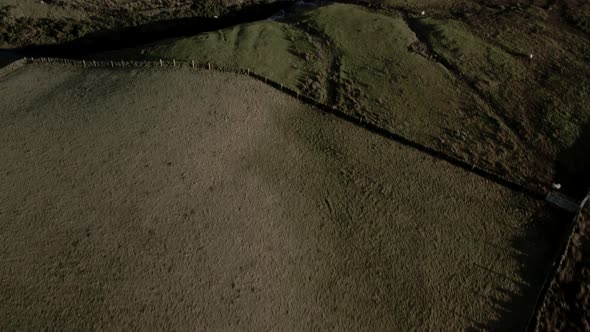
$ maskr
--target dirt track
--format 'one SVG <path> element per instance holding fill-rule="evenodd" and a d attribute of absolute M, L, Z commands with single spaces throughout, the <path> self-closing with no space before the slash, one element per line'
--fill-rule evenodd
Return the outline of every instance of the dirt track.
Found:
<path fill-rule="evenodd" d="M 530 315 L 541 282 L 553 252 L 549 239 L 560 229 L 544 220 L 550 213 L 542 204 L 335 118 L 327 116 L 246 77 L 210 72 L 64 69 L 60 67 L 29 65 L 0 80 L 0 266 L 0 329 L 142 329 L 365 330 L 463 330 L 470 328 L 522 328 Z"/>

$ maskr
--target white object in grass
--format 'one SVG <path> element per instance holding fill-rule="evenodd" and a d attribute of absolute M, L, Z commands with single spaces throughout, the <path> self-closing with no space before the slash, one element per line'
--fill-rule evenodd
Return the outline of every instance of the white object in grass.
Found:
<path fill-rule="evenodd" d="M 425 11 L 421 11 L 421 15 L 424 16 L 426 12 Z"/>
<path fill-rule="evenodd" d="M 558 190 L 561 188 L 561 184 L 557 183 L 553 183 L 552 186 L 553 189 Z"/>

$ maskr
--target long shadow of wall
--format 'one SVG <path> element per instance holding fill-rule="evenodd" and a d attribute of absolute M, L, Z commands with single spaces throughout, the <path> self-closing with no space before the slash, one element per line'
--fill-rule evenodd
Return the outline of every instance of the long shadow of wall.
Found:
<path fill-rule="evenodd" d="M 0 68 L 1 68 L 21 58 L 20 54 L 16 53 L 17 52 L 4 51 L 0 50 Z"/>
<path fill-rule="evenodd" d="M 478 266 L 498 278 L 503 278 L 506 283 L 512 284 L 512 290 L 501 287 L 496 288 L 495 296 L 485 299 L 496 313 L 496 318 L 485 322 L 475 322 L 469 331 L 510 331 L 514 330 L 525 331 L 535 322 L 536 310 L 543 296 L 544 288 L 554 273 L 553 263 L 557 260 L 568 238 L 569 222 L 573 221 L 573 214 L 545 205 L 536 212 L 530 219 L 527 227 L 511 240 L 511 248 L 498 248 L 510 253 L 510 258 L 516 261 L 518 266 L 517 278 L 492 269 L 488 267 Z"/>
<path fill-rule="evenodd" d="M 90 33 L 78 39 L 60 44 L 50 45 L 42 45 L 1 51 L 12 51 L 27 57 L 57 57 L 78 58 L 92 55 L 96 53 L 132 47 L 157 41 L 168 38 L 190 36 L 203 32 L 219 30 L 231 26 L 266 19 L 280 10 L 286 9 L 293 5 L 293 1 L 278 1 L 270 3 L 257 3 L 238 8 L 230 9 L 228 14 L 218 18 L 204 17 L 192 17 L 158 21 L 131 27 L 106 30 Z"/>
<path fill-rule="evenodd" d="M 578 199 L 585 197 L 590 186 L 590 120 L 583 127 L 582 132 L 574 144 L 560 153 L 556 163 L 556 181 L 562 185 L 564 192 Z"/>

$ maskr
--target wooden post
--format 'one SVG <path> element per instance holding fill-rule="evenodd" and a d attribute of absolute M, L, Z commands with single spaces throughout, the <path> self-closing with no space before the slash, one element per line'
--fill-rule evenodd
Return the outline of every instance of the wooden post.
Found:
<path fill-rule="evenodd" d="M 160 66 L 163 67 L 163 62 L 161 58 L 160 61 Z"/>
<path fill-rule="evenodd" d="M 93 62 L 94 67 L 97 67 L 96 61 L 94 59 Z"/>
<path fill-rule="evenodd" d="M 208 70 L 211 70 L 211 64 L 209 61 L 208 66 Z"/>
<path fill-rule="evenodd" d="M 111 59 L 111 67 L 114 67 L 114 63 Z"/>
<path fill-rule="evenodd" d="M 250 74 L 250 70 L 251 69 L 247 68 L 247 73 L 248 77 Z"/>
<path fill-rule="evenodd" d="M 195 63 L 193 59 L 192 61 L 192 67 L 194 70 L 195 67 Z"/>
<path fill-rule="evenodd" d="M 282 92 L 283 89 L 283 84 L 280 84 L 280 88 Z"/>
<path fill-rule="evenodd" d="M 86 68 L 86 63 L 84 59 L 83 62 L 83 67 Z"/>
<path fill-rule="evenodd" d="M 173 66 L 175 67 L 176 66 L 176 62 L 174 58 L 173 60 Z"/>

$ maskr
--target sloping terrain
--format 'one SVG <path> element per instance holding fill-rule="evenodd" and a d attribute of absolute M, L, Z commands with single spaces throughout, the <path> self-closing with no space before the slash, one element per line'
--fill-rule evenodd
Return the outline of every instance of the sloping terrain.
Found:
<path fill-rule="evenodd" d="M 559 215 L 539 202 L 307 106 L 245 76 L 177 69 L 88 69 L 51 65 L 27 65 L 0 80 L 0 203 L 0 329 L 165 329 L 238 330 L 420 330 L 515 329 L 525 327 L 555 251 L 553 238 L 560 233 Z"/>
<path fill-rule="evenodd" d="M 318 64 L 311 58 L 314 53 L 314 47 L 307 38 L 305 33 L 286 24 L 267 20 L 250 24 L 240 25 L 213 32 L 200 34 L 196 36 L 159 42 L 151 46 L 142 47 L 140 56 L 130 51 L 130 57 L 145 59 L 173 59 L 189 61 L 195 60 L 200 63 L 212 62 L 219 65 L 241 68 L 248 68 L 275 81 L 280 82 L 295 89 L 303 88 L 306 83 L 305 78 L 319 75 Z M 111 56 L 121 58 L 121 52 L 116 52 Z M 107 53 L 104 57 L 110 57 Z"/>
<path fill-rule="evenodd" d="M 536 7 L 529 7 L 525 9 L 507 11 L 501 15 L 485 12 L 466 17 L 462 22 L 456 19 L 413 19 L 413 26 L 442 62 L 468 83 L 490 106 L 507 127 L 518 137 L 518 142 L 526 152 L 528 160 L 524 162 L 513 161 L 508 163 L 511 173 L 529 171 L 528 176 L 563 183 L 576 195 L 584 195 L 590 182 L 584 181 L 578 187 L 575 182 L 585 176 L 585 172 L 575 171 L 576 164 L 588 163 L 588 158 L 581 158 L 573 163 L 564 156 L 585 137 L 590 117 L 590 69 L 588 63 L 589 45 L 587 37 L 558 20 L 552 12 Z M 578 152 L 588 154 L 587 148 Z M 521 165 L 528 165 L 525 170 Z"/>
<path fill-rule="evenodd" d="M 539 314 L 537 331 L 585 331 L 590 330 L 590 281 L 590 209 L 586 207 L 578 220 L 576 220 L 577 226 L 573 234 L 571 243 L 562 266 L 555 276 L 544 302 L 544 306 Z"/>
<path fill-rule="evenodd" d="M 563 183 L 566 192 L 575 196 L 583 195 L 590 183 L 577 165 L 588 163 L 590 152 L 583 142 L 590 119 L 590 67 L 587 61 L 590 40 L 557 11 L 538 5 L 516 5 L 506 2 L 495 7 L 477 5 L 445 9 L 444 2 L 437 2 L 432 11 L 422 15 L 414 10 L 421 7 L 382 4 L 382 9 L 372 10 L 353 5 L 333 4 L 298 11 L 284 19 L 280 26 L 296 38 L 281 38 L 280 51 L 272 52 L 267 46 L 251 51 L 253 42 L 236 43 L 233 38 L 211 38 L 229 34 L 226 30 L 188 38 L 176 39 L 109 55 L 116 57 L 204 60 L 245 68 L 252 68 L 264 74 L 280 71 L 271 77 L 291 87 L 295 76 L 298 89 L 382 128 L 387 129 L 406 138 L 497 174 L 515 182 L 542 190 L 554 182 Z M 249 31 L 253 26 L 238 27 L 228 31 Z M 260 26 L 271 27 L 280 23 L 265 21 Z M 253 64 L 251 59 L 259 59 L 264 52 L 269 56 Z M 284 61 L 279 64 L 273 62 L 275 55 Z"/>

